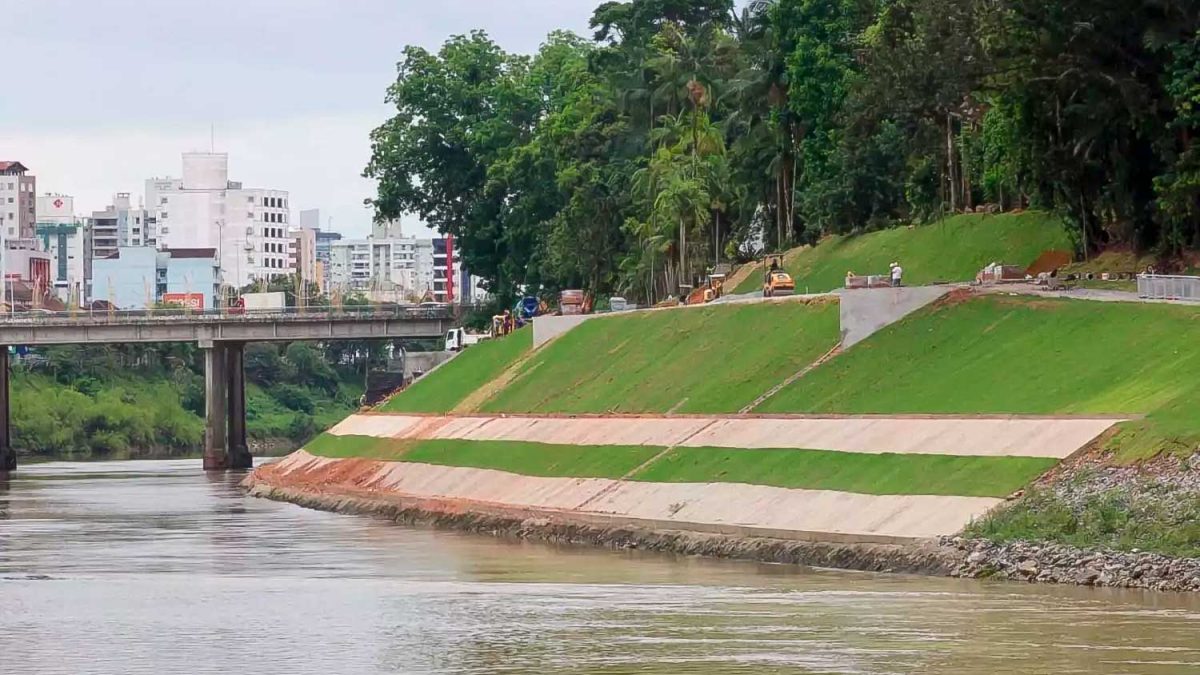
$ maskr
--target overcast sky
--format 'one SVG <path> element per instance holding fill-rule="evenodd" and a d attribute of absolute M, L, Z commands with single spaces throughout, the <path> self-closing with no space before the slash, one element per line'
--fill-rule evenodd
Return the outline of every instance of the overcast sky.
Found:
<path fill-rule="evenodd" d="M 450 35 L 482 27 L 508 51 L 533 53 L 549 31 L 563 27 L 585 34 L 595 0 L 0 0 L 0 42 L 11 57 L 0 81 L 0 160 L 20 160 L 37 175 L 39 191 L 72 194 L 81 215 L 106 206 L 115 192 L 141 194 L 146 177 L 180 174 L 180 152 L 210 148 L 210 128 L 215 129 L 215 150 L 230 153 L 230 177 L 252 187 L 290 190 L 293 209 L 319 208 L 333 219 L 334 229 L 360 236 L 369 230 L 370 214 L 361 201 L 373 194 L 373 185 L 359 176 L 369 157 L 368 133 L 390 115 L 382 100 L 404 46 L 411 43 L 435 49 Z"/>

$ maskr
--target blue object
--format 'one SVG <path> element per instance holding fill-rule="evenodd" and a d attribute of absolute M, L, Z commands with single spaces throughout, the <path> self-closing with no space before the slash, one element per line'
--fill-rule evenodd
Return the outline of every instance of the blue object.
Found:
<path fill-rule="evenodd" d="M 525 297 L 518 303 L 517 312 L 523 318 L 529 319 L 534 318 L 537 314 L 540 303 L 536 297 Z"/>

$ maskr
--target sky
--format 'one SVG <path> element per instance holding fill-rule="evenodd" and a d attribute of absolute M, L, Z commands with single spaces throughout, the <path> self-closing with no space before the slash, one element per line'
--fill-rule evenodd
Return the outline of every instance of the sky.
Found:
<path fill-rule="evenodd" d="M 550 31 L 564 28 L 587 34 L 587 21 L 599 0 L 17 0 L 0 0 L 0 42 L 11 56 L 0 83 L 0 160 L 20 160 L 38 177 L 38 191 L 74 195 L 80 216 L 105 207 L 115 192 L 143 193 L 145 178 L 181 174 L 181 152 L 213 150 L 230 153 L 230 178 L 248 187 L 289 190 L 293 210 L 319 208 L 327 224 L 349 236 L 365 236 L 372 217 L 362 200 L 373 195 L 373 182 L 360 177 L 370 155 L 368 134 L 390 115 L 383 99 L 405 44 L 435 49 L 449 36 L 483 28 L 508 52 L 533 53 Z M 420 236 L 429 233 L 417 219 L 405 219 L 406 232 Z"/>

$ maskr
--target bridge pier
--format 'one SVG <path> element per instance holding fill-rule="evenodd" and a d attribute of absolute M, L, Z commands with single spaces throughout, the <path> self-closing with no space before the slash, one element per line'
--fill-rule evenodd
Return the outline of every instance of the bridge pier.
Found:
<path fill-rule="evenodd" d="M 248 469 L 253 467 L 253 459 L 247 445 L 245 392 L 244 349 L 245 343 L 238 342 L 226 344 L 226 363 L 228 382 L 228 447 L 229 469 Z"/>
<path fill-rule="evenodd" d="M 229 400 L 227 385 L 228 374 L 225 345 L 220 342 L 215 342 L 205 348 L 205 433 L 203 467 L 205 471 L 218 471 L 230 468 L 227 440 L 227 411 Z"/>
<path fill-rule="evenodd" d="M 206 415 L 204 456 L 203 465 L 205 470 L 212 471 L 252 468 L 253 460 L 247 444 L 245 407 L 244 342 L 214 342 L 205 348 L 205 391 Z"/>
<path fill-rule="evenodd" d="M 10 411 L 10 368 L 8 347 L 0 344 L 0 475 L 13 471 L 17 468 L 17 456 L 11 444 Z"/>

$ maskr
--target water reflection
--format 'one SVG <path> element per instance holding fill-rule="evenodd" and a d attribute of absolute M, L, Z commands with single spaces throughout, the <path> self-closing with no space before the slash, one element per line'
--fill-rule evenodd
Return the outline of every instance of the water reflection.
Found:
<path fill-rule="evenodd" d="M 1178 672 L 1200 668 L 1200 650 L 1193 639 L 1200 620 L 1200 603 L 1193 596 L 1028 586 L 835 572 L 647 554 L 562 548 L 402 527 L 369 518 L 335 516 L 242 496 L 236 476 L 206 476 L 191 462 L 40 465 L 24 470 L 0 490 L 0 672 L 77 673 L 600 673 L 857 672 L 861 673 Z"/>

